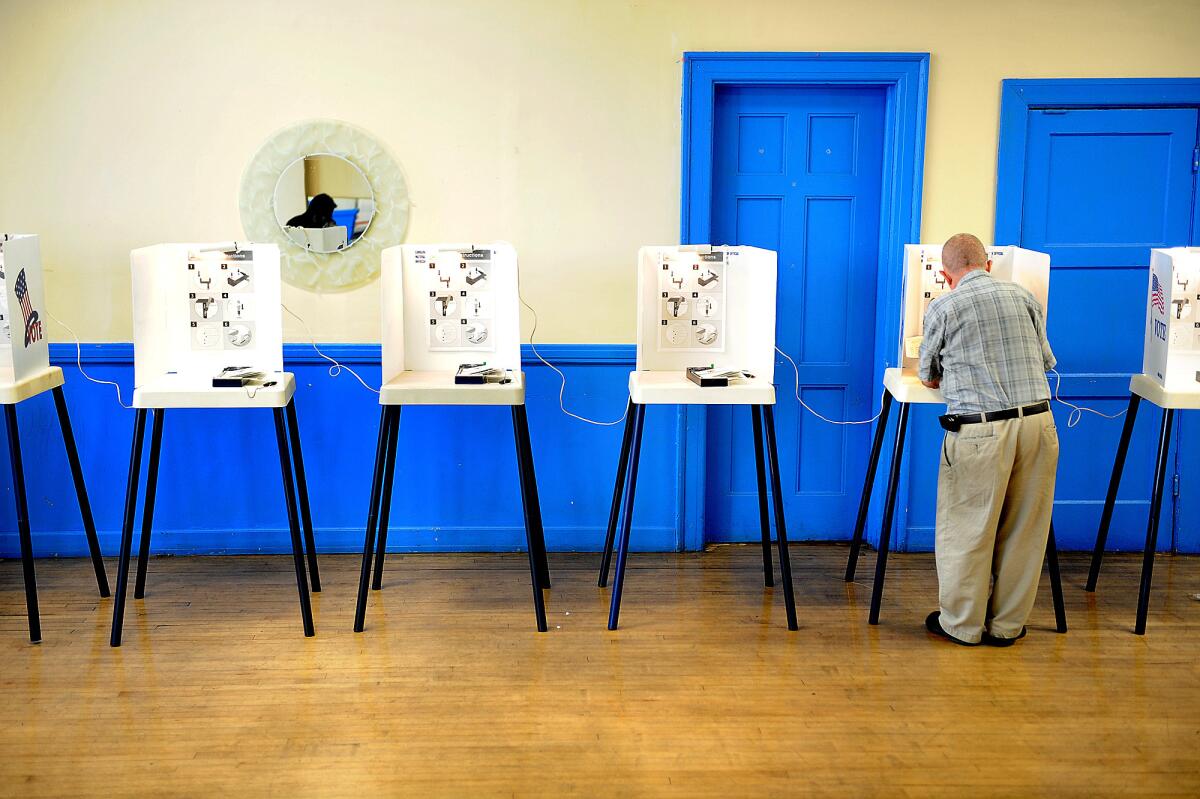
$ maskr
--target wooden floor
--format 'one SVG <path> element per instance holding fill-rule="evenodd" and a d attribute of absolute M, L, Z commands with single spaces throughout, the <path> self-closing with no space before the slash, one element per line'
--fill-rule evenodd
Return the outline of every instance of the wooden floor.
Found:
<path fill-rule="evenodd" d="M 706 554 L 633 556 L 619 632 L 605 631 L 608 592 L 595 588 L 595 555 L 551 555 L 554 589 L 548 594 L 549 634 L 535 634 L 525 555 L 391 556 L 384 592 L 372 595 L 365 634 L 351 632 L 358 558 L 328 555 L 320 560 L 326 591 L 314 598 L 317 638 L 303 639 L 289 557 L 155 558 L 146 601 L 130 601 L 123 648 L 108 647 L 111 599 L 98 600 L 86 560 L 38 561 L 45 642 L 28 644 L 19 562 L 0 563 L 0 794 L 19 796 L 292 796 L 673 795 L 1009 796 L 1200 796 L 1200 558 L 1160 557 L 1148 636 L 1131 635 L 1139 560 L 1110 557 L 1096 596 L 1081 591 L 1087 563 L 1078 555 L 1063 558 L 1071 633 L 1056 636 L 1045 578 L 1028 637 L 1011 649 L 961 648 L 929 638 L 921 623 L 937 596 L 932 555 L 894 555 L 880 627 L 866 625 L 872 554 L 865 555 L 857 584 L 840 581 L 846 548 L 824 545 L 793 548 L 801 631 L 788 634 L 780 594 L 762 588 L 759 555 L 754 547 L 722 547 Z"/>

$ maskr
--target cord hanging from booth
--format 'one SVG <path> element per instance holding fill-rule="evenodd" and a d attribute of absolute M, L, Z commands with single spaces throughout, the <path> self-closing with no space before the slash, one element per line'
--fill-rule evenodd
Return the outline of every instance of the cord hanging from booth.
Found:
<path fill-rule="evenodd" d="M 872 418 L 861 420 L 849 420 L 843 421 L 830 419 L 817 411 L 804 402 L 800 395 L 800 386 L 798 368 L 794 360 L 784 351 L 776 345 L 775 350 L 791 364 L 795 377 L 795 387 L 794 392 L 796 400 L 803 408 L 816 417 L 828 423 L 841 426 L 871 424 L 880 418 L 882 411 L 882 407 Z"/>
<path fill-rule="evenodd" d="M 538 353 L 534 340 L 538 324 L 538 316 L 535 310 L 524 298 L 520 288 L 520 278 L 518 272 L 518 297 L 521 303 L 531 314 L 533 318 L 533 324 L 529 337 L 529 343 L 532 351 L 537 359 L 543 364 L 555 372 L 560 378 L 560 388 L 558 396 L 561 411 L 567 416 L 592 425 L 607 427 L 624 423 L 628 410 L 628 403 L 625 411 L 620 418 L 613 421 L 600 421 L 591 419 L 572 412 L 566 409 L 564 398 L 567 379 L 563 372 Z"/>
<path fill-rule="evenodd" d="M 1076 405 L 1061 399 L 1059 395 L 1059 390 L 1062 378 L 1055 368 L 1050 370 L 1056 379 L 1053 395 L 1055 401 L 1071 409 L 1067 421 L 1067 428 L 1073 428 L 1079 424 L 1083 417 L 1084 412 L 1091 413 L 1106 419 L 1115 419 L 1125 415 L 1126 409 L 1116 414 L 1107 414 L 1089 407 Z"/>
<path fill-rule="evenodd" d="M 281 304 L 282 308 L 302 325 L 309 338 L 310 344 L 320 357 L 331 363 L 328 371 L 329 377 L 336 378 L 344 370 L 350 373 L 363 387 L 377 395 L 381 393 L 378 389 L 374 388 L 367 383 L 356 371 L 324 353 L 319 347 L 311 330 L 304 319 L 294 312 L 285 304 Z"/>
<path fill-rule="evenodd" d="M 59 319 L 46 308 L 46 315 L 69 333 L 74 340 L 76 351 L 76 367 L 86 380 L 99 385 L 112 385 L 116 391 L 118 403 L 125 409 L 132 409 L 131 405 L 125 403 L 122 397 L 120 384 L 112 381 L 94 378 L 87 373 L 82 366 L 81 347 L 81 341 L 72 328 L 67 325 Z"/>

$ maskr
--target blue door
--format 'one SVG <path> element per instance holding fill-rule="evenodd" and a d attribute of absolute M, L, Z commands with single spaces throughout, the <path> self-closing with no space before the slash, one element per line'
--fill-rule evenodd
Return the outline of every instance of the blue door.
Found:
<path fill-rule="evenodd" d="M 1063 377 L 1064 399 L 1115 415 L 1127 405 L 1129 374 L 1141 371 L 1149 249 L 1196 243 L 1194 198 L 1198 113 L 1195 108 L 1127 109 L 1034 110 L 1029 116 L 1019 245 L 1051 254 L 1052 269 L 1048 331 Z M 1055 513 L 1059 547 L 1085 549 L 1092 547 L 1122 422 L 1088 416 L 1073 430 L 1064 425 L 1065 411 L 1057 407 L 1062 450 Z M 1140 548 L 1144 539 L 1160 411 L 1144 402 L 1140 411 L 1109 538 L 1110 548 Z M 1176 542 L 1167 530 L 1178 531 L 1174 500 L 1170 475 L 1159 545 L 1166 550 Z M 1196 436 L 1196 414 L 1178 414 L 1186 435 Z"/>
<path fill-rule="evenodd" d="M 832 419 L 867 419 L 879 390 L 873 384 L 875 299 L 878 272 L 885 98 L 883 89 L 786 86 L 721 88 L 716 97 L 713 153 L 712 242 L 765 247 L 779 252 L 777 344 L 798 363 L 802 398 L 807 404 Z M 789 363 L 778 357 L 774 381 L 778 387 L 776 417 L 782 481 L 789 531 L 796 538 L 838 539 L 851 534 L 869 444 L 870 426 L 833 426 L 801 410 L 794 397 L 795 378 Z M 748 409 L 709 408 L 705 521 L 707 541 L 755 540 L 759 535 L 752 433 Z"/>

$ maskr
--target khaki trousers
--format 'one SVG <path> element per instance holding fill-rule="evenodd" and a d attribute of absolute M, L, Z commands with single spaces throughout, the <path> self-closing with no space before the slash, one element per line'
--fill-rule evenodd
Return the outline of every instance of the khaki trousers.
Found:
<path fill-rule="evenodd" d="M 1051 520 L 1059 445 L 1053 415 L 1047 412 L 1031 416 L 963 426 L 957 433 L 945 433 L 939 472 L 936 520 L 935 551 L 940 590 L 940 622 L 943 629 L 960 640 L 978 643 L 984 631 L 1000 639 L 1018 636 L 1035 602 Z"/>

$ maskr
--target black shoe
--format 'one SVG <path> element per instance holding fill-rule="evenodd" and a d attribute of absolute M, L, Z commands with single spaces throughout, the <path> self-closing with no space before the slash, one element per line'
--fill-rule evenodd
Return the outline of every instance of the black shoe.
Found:
<path fill-rule="evenodd" d="M 993 636 L 985 631 L 982 636 L 982 643 L 989 646 L 1000 647 L 1009 647 L 1015 644 L 1019 640 L 1025 637 L 1027 633 L 1027 629 L 1023 626 L 1020 632 L 1016 637 L 1010 638 L 1001 638 Z"/>
<path fill-rule="evenodd" d="M 942 628 L 939 621 L 940 611 L 935 611 L 928 615 L 925 621 L 926 629 L 931 633 L 958 645 L 971 647 L 979 645 L 978 641 L 974 643 L 961 640 L 951 635 Z"/>

